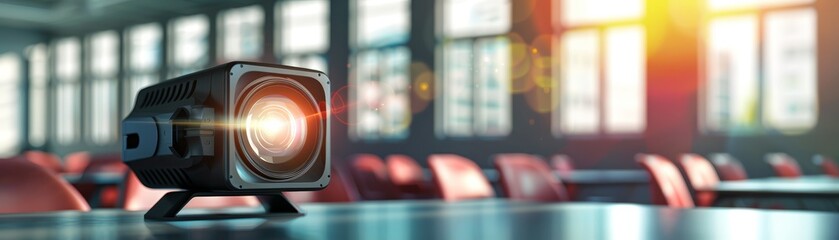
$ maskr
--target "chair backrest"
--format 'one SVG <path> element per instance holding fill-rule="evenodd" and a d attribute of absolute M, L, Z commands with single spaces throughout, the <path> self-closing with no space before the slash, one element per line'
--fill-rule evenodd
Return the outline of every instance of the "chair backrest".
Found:
<path fill-rule="evenodd" d="M 389 155 L 386 160 L 387 174 L 392 184 L 396 186 L 415 186 L 424 184 L 425 180 L 423 173 L 422 168 L 415 160 L 408 156 L 396 154 L 394 155 Z"/>
<path fill-rule="evenodd" d="M 143 185 L 131 170 L 126 176 L 123 191 L 123 200 L 121 205 L 123 209 L 131 211 L 146 210 L 150 209 L 161 197 L 172 190 L 151 189 Z M 259 200 L 253 196 L 226 196 L 224 197 L 201 197 L 193 198 L 186 206 L 186 208 L 214 208 L 237 207 L 251 207 L 260 206 Z"/>
<path fill-rule="evenodd" d="M 23 154 L 23 158 L 54 173 L 59 173 L 64 172 L 64 170 L 59 157 L 54 154 L 46 152 L 34 150 L 30 150 Z"/>
<path fill-rule="evenodd" d="M 67 210 L 90 211 L 89 205 L 73 187 L 54 173 L 29 161 L 21 159 L 0 159 L 0 213 L 23 213 Z"/>
<path fill-rule="evenodd" d="M 351 169 L 354 181 L 362 199 L 367 200 L 371 200 L 396 199 L 396 192 L 387 175 L 387 169 L 383 161 L 378 156 L 370 154 L 358 154 L 351 157 Z"/>
<path fill-rule="evenodd" d="M 823 155 L 817 155 L 813 156 L 813 163 L 821 167 L 824 173 L 825 174 L 832 177 L 839 177 L 839 165 L 836 164 L 833 158 Z"/>
<path fill-rule="evenodd" d="M 329 185 L 320 191 L 292 191 L 282 193 L 290 200 L 296 203 L 319 202 L 354 202 L 359 200 L 358 191 L 354 188 L 354 184 L 347 178 L 338 169 L 333 167 L 331 171 L 331 177 Z"/>
<path fill-rule="evenodd" d="M 685 154 L 681 157 L 680 162 L 690 184 L 695 190 L 702 190 L 715 187 L 720 182 L 719 177 L 710 161 L 699 155 L 695 154 Z M 695 203 L 700 206 L 710 206 L 716 198 L 716 194 L 711 191 L 696 191 Z"/>
<path fill-rule="evenodd" d="M 399 192 L 400 198 L 406 199 L 429 198 L 433 198 L 436 194 L 434 191 L 429 179 L 426 179 L 422 167 L 411 157 L 404 155 L 394 154 L 396 155 L 389 155 L 386 160 L 389 180 Z"/>
<path fill-rule="evenodd" d="M 551 166 L 552 164 L 554 170 L 556 170 L 560 172 L 570 172 L 574 170 L 575 168 L 571 159 L 569 156 L 562 154 L 558 154 L 551 157 Z"/>
<path fill-rule="evenodd" d="M 568 197 L 567 192 L 558 178 L 554 176 L 549 166 L 540 157 L 528 154 L 500 154 L 495 156 L 495 164 L 500 176 L 500 184 L 506 197 L 515 200 L 538 201 L 567 201 Z"/>
<path fill-rule="evenodd" d="M 453 154 L 434 154 L 429 157 L 428 163 L 433 175 L 433 180 L 436 185 L 436 188 L 440 197 L 447 201 L 455 201 L 471 199 L 491 198 L 496 194 L 487 179 L 482 172 L 481 168 L 472 161 L 466 158 Z"/>
<path fill-rule="evenodd" d="M 117 207 L 119 203 L 120 191 L 117 186 L 100 186 L 88 180 L 95 179 L 95 175 L 104 173 L 111 174 L 126 174 L 130 171 L 121 159 L 121 154 L 98 154 L 94 155 L 85 153 L 74 153 L 73 156 L 68 155 L 67 163 L 67 167 L 70 167 L 70 157 L 79 158 L 79 159 L 86 158 L 85 160 L 76 160 L 79 161 L 86 161 L 86 165 L 81 172 L 82 176 L 81 181 L 73 185 L 88 200 L 91 205 L 98 208 L 102 207 L 107 208 Z"/>
<path fill-rule="evenodd" d="M 748 179 L 748 175 L 740 162 L 732 156 L 728 154 L 723 153 L 710 154 L 711 161 L 718 171 L 721 180 L 726 181 L 735 181 L 744 180 Z"/>
<path fill-rule="evenodd" d="M 654 204 L 660 204 L 672 207 L 689 208 L 694 207 L 694 203 L 692 199 L 688 188 L 683 179 L 681 174 L 676 166 L 668 160 L 658 155 L 646 154 L 639 154 L 636 159 L 646 170 L 650 175 L 652 180 L 651 185 L 652 199 Z"/>
<path fill-rule="evenodd" d="M 710 161 L 699 155 L 695 154 L 685 154 L 681 156 L 680 162 L 687 176 L 687 178 L 692 187 L 696 189 L 702 189 L 716 186 L 720 182 L 719 177 Z"/>
<path fill-rule="evenodd" d="M 90 162 L 91 156 L 88 152 L 84 151 L 80 151 L 82 152 L 77 152 L 69 154 L 64 157 L 64 166 L 65 172 L 69 173 L 80 174 L 86 169 Z"/>
<path fill-rule="evenodd" d="M 788 155 L 783 153 L 771 153 L 766 155 L 766 162 L 771 165 L 774 170 L 779 177 L 786 178 L 794 178 L 801 177 L 802 173 L 798 164 L 795 159 Z"/>

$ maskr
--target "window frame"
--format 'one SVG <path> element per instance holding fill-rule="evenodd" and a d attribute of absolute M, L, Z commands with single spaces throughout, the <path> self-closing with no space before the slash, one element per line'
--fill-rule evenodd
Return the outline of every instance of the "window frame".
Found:
<path fill-rule="evenodd" d="M 165 31 L 167 31 L 165 42 L 166 46 L 166 61 L 167 77 L 171 78 L 181 76 L 208 67 L 214 59 L 210 50 L 212 43 L 211 38 L 213 38 L 212 29 L 211 17 L 206 14 L 199 14 L 185 15 L 167 20 Z M 177 25 L 183 24 L 189 20 L 201 21 L 206 30 L 202 40 L 204 46 L 199 50 L 203 51 L 203 56 L 199 56 L 196 63 L 189 64 L 183 63 L 179 63 L 178 51 L 175 49 L 179 49 L 177 45 L 181 36 L 177 31 Z"/>
<path fill-rule="evenodd" d="M 552 55 L 553 61 L 551 78 L 554 82 L 551 97 L 552 105 L 551 118 L 551 134 L 554 138 L 561 139 L 567 138 L 576 139 L 639 139 L 644 137 L 645 133 L 649 128 L 649 105 L 648 101 L 649 77 L 649 65 L 650 57 L 648 53 L 648 27 L 646 23 L 648 18 L 648 13 L 645 8 L 649 4 L 647 0 L 640 0 L 641 10 L 638 17 L 626 17 L 607 19 L 585 19 L 575 23 L 567 23 L 564 15 L 556 9 L 563 8 L 555 6 L 552 10 L 552 26 L 553 32 Z M 595 31 L 598 40 L 597 49 L 597 104 L 596 108 L 598 123 L 594 131 L 581 133 L 566 132 L 561 129 L 561 121 L 563 115 L 562 108 L 561 92 L 557 89 L 562 88 L 563 83 L 562 73 L 563 69 L 561 57 L 563 38 L 568 32 L 577 32 L 580 31 Z M 611 132 L 608 127 L 608 110 L 607 103 L 609 98 L 607 88 L 609 83 L 608 74 L 608 39 L 610 30 L 629 28 L 637 27 L 641 28 L 643 61 L 641 68 L 643 72 L 641 89 L 643 90 L 641 102 L 642 110 L 641 114 L 643 124 L 638 131 L 620 132 Z M 561 6 L 568 0 L 552 0 L 553 4 Z"/>
<path fill-rule="evenodd" d="M 436 79 L 434 83 L 435 113 L 434 124 L 435 138 L 440 139 L 479 140 L 503 140 L 508 138 L 512 133 L 515 126 L 513 115 L 513 92 L 512 88 L 513 76 L 512 57 L 513 9 L 515 4 L 514 0 L 497 0 L 496 3 L 507 4 L 508 9 L 506 22 L 502 21 L 502 25 L 489 27 L 485 25 L 467 27 L 468 31 L 452 35 L 451 31 L 447 24 L 447 4 L 452 0 L 436 0 L 435 19 L 437 23 L 435 27 L 435 59 Z M 508 62 L 500 64 L 507 71 L 501 74 L 507 78 L 499 80 L 502 84 L 506 82 L 506 86 L 500 90 L 503 91 L 505 106 L 499 108 L 506 119 L 498 132 L 486 131 L 480 131 L 482 126 L 486 124 L 486 119 L 479 117 L 486 109 L 482 91 L 476 86 L 484 82 L 479 82 L 480 75 L 486 72 L 479 71 L 483 68 L 474 61 L 469 62 L 469 85 L 474 86 L 469 89 L 469 123 L 462 126 L 470 128 L 459 133 L 449 131 L 452 129 L 457 129 L 460 124 L 450 127 L 453 123 L 448 121 L 448 114 L 451 110 L 446 90 L 450 65 L 446 61 L 458 45 L 466 45 L 470 54 L 474 58 L 479 55 L 483 56 L 482 50 L 478 48 L 484 43 L 490 43 L 494 41 L 505 42 L 507 49 L 506 55 Z"/>
<path fill-rule="evenodd" d="M 52 104 L 48 104 L 50 110 L 54 111 L 50 123 L 52 131 L 51 136 L 54 140 L 48 142 L 59 146 L 72 146 L 78 141 L 83 139 L 83 116 L 82 112 L 84 108 L 83 91 L 83 52 L 83 41 L 81 37 L 75 36 L 66 36 L 53 39 L 50 45 L 51 81 Z M 76 54 L 68 59 L 75 59 L 76 63 L 75 76 L 62 76 L 59 52 L 59 44 L 65 41 L 72 42 L 76 49 Z M 58 105 L 62 95 L 71 93 L 75 96 L 70 96 L 73 101 L 68 104 L 76 106 L 67 108 L 67 106 L 61 107 Z M 63 126 L 61 123 L 67 121 L 62 113 L 62 109 L 69 112 L 72 119 L 73 120 Z M 67 139 L 63 139 L 63 135 L 62 128 L 66 129 Z"/>
<path fill-rule="evenodd" d="M 256 4 L 246 6 L 226 9 L 219 12 L 216 17 L 216 35 L 217 62 L 224 62 L 236 60 L 255 61 L 262 59 L 265 51 L 265 34 L 264 30 L 268 15 L 265 8 L 262 5 Z M 245 27 L 253 27 L 256 32 L 256 43 L 253 44 L 256 49 L 253 56 L 250 56 L 243 50 L 244 34 L 241 33 L 247 29 Z M 239 43 L 236 55 L 228 55 L 229 47 L 227 43 L 237 36 Z M 231 23 L 229 18 L 240 18 L 243 16 L 254 16 L 256 21 L 253 23 L 243 21 Z M 229 33 L 233 30 L 227 29 L 232 26 L 237 26 L 239 32 Z M 210 26 L 208 26 L 208 35 L 211 34 Z M 253 13 L 260 13 L 257 15 L 249 15 Z M 253 26 L 249 26 L 249 24 L 254 24 Z M 209 38 L 215 36 L 207 36 Z"/>
<path fill-rule="evenodd" d="M 122 34 L 123 35 L 121 43 L 123 51 L 122 55 L 123 63 L 122 71 L 124 72 L 120 91 L 123 98 L 122 111 L 121 116 L 125 117 L 133 110 L 138 93 L 141 88 L 160 82 L 161 73 L 166 66 L 166 62 L 164 58 L 165 44 L 166 44 L 165 35 L 166 28 L 157 22 L 146 23 L 133 25 L 126 27 Z M 157 35 L 156 39 L 157 51 L 153 57 L 157 62 L 148 69 L 135 68 L 133 61 L 135 51 L 133 48 L 135 44 L 134 34 L 140 34 L 135 31 L 145 30 L 148 29 L 155 29 Z M 143 76 L 152 78 L 146 85 L 140 80 Z"/>
<path fill-rule="evenodd" d="M 401 129 L 388 133 L 387 124 L 382 124 L 374 131 L 376 135 L 368 135 L 364 134 L 365 129 L 359 129 L 360 123 L 358 114 L 362 111 L 360 107 L 349 108 L 348 136 L 352 142 L 400 142 L 405 141 L 410 137 L 413 114 L 411 103 L 411 74 L 410 65 L 412 61 L 412 53 L 408 44 L 411 37 L 411 21 L 410 0 L 402 0 L 401 4 L 405 4 L 407 17 L 405 33 L 395 40 L 389 40 L 381 44 L 373 44 L 365 42 L 359 32 L 361 22 L 363 16 L 359 10 L 361 0 L 351 0 L 350 5 L 350 32 L 349 37 L 350 49 L 349 62 L 351 67 L 349 73 L 349 102 L 356 102 L 361 88 L 353 85 L 359 81 L 359 71 L 361 55 L 374 54 L 379 58 L 391 52 L 398 52 L 403 51 L 407 52 L 407 61 L 404 67 L 406 86 L 404 97 L 405 101 L 404 108 L 406 112 L 404 122 L 408 123 Z M 384 68 L 376 68 L 379 77 L 376 81 L 383 84 L 387 79 L 383 77 Z M 380 111 L 376 108 L 378 119 L 386 121 L 386 111 Z M 385 95 L 388 89 L 380 88 L 379 94 Z"/>
<path fill-rule="evenodd" d="M 83 61 L 82 65 L 84 69 L 83 74 L 83 101 L 82 106 L 84 117 L 82 117 L 85 126 L 83 136 L 86 142 L 95 145 L 110 145 L 119 142 L 120 100 L 119 93 L 120 72 L 122 71 L 121 60 L 121 46 L 123 41 L 119 30 L 104 30 L 90 33 L 84 37 L 84 41 L 82 49 L 83 53 Z M 101 58 L 94 53 L 97 51 L 107 51 L 101 48 L 103 43 L 95 43 L 96 38 L 103 38 L 101 41 L 112 36 L 114 43 L 110 58 L 115 62 L 111 73 L 101 73 L 97 72 L 95 62 Z M 110 95 L 108 99 L 112 99 L 117 103 L 104 101 L 95 98 L 102 97 L 97 94 L 103 94 Z M 99 93 L 105 88 L 109 90 L 103 93 Z M 103 107 L 105 109 L 97 109 Z"/>
<path fill-rule="evenodd" d="M 25 51 L 27 66 L 27 78 L 28 83 L 26 92 L 28 100 L 26 105 L 27 115 L 26 123 L 27 129 L 26 136 L 26 143 L 31 147 L 42 147 L 48 144 L 50 136 L 51 112 L 49 108 L 51 99 L 50 96 L 51 89 L 50 72 L 50 60 L 51 58 L 48 44 L 44 43 L 36 43 L 26 48 Z M 34 67 L 40 64 L 43 65 L 39 67 Z M 39 134 L 32 134 L 39 131 Z M 35 63 L 35 61 L 40 61 L 40 63 Z M 39 101 L 37 105 L 35 101 Z M 32 106 L 39 105 L 35 107 Z"/>
<path fill-rule="evenodd" d="M 0 81 L 0 89 L 8 87 L 9 94 L 13 96 L 8 104 L 14 105 L 14 109 L 3 108 L 4 111 L 8 111 L 9 116 L 0 116 L 0 118 L 8 118 L 10 122 L 3 121 L 2 124 L 4 125 L 8 124 L 8 129 L 3 129 L 16 131 L 16 135 L 9 138 L 11 145 L 6 145 L 3 143 L 5 149 L 0 148 L 0 156 L 10 157 L 16 155 L 25 145 L 24 139 L 28 138 L 24 129 L 25 124 L 24 117 L 24 105 L 20 104 L 15 104 L 14 100 L 17 98 L 18 102 L 22 102 L 26 95 L 22 90 L 25 84 L 24 81 L 26 75 L 24 66 L 25 64 L 22 56 L 15 52 L 10 51 L 8 52 L 0 53 L 0 59 L 8 58 L 9 69 L 4 69 L 15 71 L 18 76 L 10 76 L 7 71 L 3 73 L 4 77 L 9 77 L 4 81 Z M 8 136 L 10 133 L 2 131 L 4 136 Z"/>
<path fill-rule="evenodd" d="M 766 4 L 756 3 L 752 5 L 738 5 L 731 7 L 713 10 L 710 4 L 704 6 L 700 28 L 699 43 L 698 59 L 699 69 L 698 73 L 697 130 L 701 135 L 712 136 L 762 136 L 779 133 L 786 136 L 797 136 L 807 134 L 818 127 L 820 118 L 818 87 L 819 82 L 818 69 L 818 50 L 814 51 L 813 59 L 815 67 L 815 84 L 814 107 L 815 113 L 813 125 L 803 129 L 782 129 L 776 128 L 767 123 L 765 112 L 766 104 L 765 100 L 767 80 L 766 71 L 766 26 L 767 15 L 794 11 L 811 10 L 814 14 L 814 46 L 818 47 L 818 9 L 816 5 L 817 0 L 792 0 L 788 2 L 783 2 L 772 4 Z M 708 58 L 707 54 L 710 46 L 706 40 L 710 33 L 711 23 L 715 20 L 737 17 L 750 16 L 754 16 L 756 24 L 755 28 L 756 40 L 756 67 L 757 105 L 754 113 L 756 117 L 755 124 L 746 129 L 737 129 L 738 127 L 728 127 L 727 129 L 715 130 L 708 127 L 707 119 L 709 100 Z"/>
<path fill-rule="evenodd" d="M 329 68 L 329 61 L 326 54 L 329 50 L 331 46 L 330 41 L 330 10 L 330 6 L 331 2 L 327 0 L 315 0 L 310 2 L 317 2 L 325 7 L 323 16 L 317 16 L 314 14 L 309 14 L 308 17 L 323 17 L 324 30 L 323 41 L 326 44 L 319 49 L 306 49 L 302 51 L 297 51 L 289 52 L 284 49 L 287 43 L 285 35 L 286 26 L 285 23 L 286 18 L 285 13 L 286 8 L 292 8 L 291 5 L 297 2 L 307 2 L 300 0 L 294 0 L 290 1 L 277 1 L 274 6 L 274 27 L 273 31 L 274 37 L 274 55 L 278 62 L 285 65 L 297 66 L 307 68 L 312 68 L 327 73 Z M 314 60 L 323 65 L 318 67 L 311 64 L 303 64 L 307 60 L 311 61 Z"/>

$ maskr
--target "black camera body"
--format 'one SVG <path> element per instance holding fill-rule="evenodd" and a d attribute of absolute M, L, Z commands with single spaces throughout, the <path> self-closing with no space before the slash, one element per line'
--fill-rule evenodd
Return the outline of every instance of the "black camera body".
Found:
<path fill-rule="evenodd" d="M 330 178 L 330 125 L 328 115 L 330 107 L 330 82 L 326 74 L 314 70 L 271 64 L 248 62 L 232 62 L 171 79 L 143 89 L 139 92 L 134 109 L 122 122 L 123 161 L 131 168 L 142 183 L 151 188 L 178 188 L 201 192 L 238 193 L 258 193 L 303 190 L 317 190 L 326 187 Z"/>

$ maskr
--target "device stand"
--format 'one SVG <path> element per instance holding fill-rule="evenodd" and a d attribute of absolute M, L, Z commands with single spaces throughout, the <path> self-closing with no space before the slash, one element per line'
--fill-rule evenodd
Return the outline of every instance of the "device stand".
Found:
<path fill-rule="evenodd" d="M 303 214 L 293 203 L 289 202 L 281 192 L 271 193 L 262 193 L 252 194 L 232 192 L 211 192 L 189 191 L 173 191 L 164 195 L 145 215 L 145 220 L 166 221 L 193 220 L 205 220 L 222 219 L 245 218 L 284 217 L 297 217 Z M 176 216 L 187 204 L 192 199 L 196 197 L 227 196 L 242 196 L 244 195 L 256 195 L 259 199 L 265 209 L 265 213 L 225 214 L 205 214 L 181 216 Z"/>

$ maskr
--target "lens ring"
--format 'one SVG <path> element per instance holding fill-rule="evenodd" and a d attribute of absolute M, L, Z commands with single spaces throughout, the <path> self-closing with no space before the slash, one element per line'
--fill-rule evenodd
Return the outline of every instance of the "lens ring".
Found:
<path fill-rule="evenodd" d="M 243 90 L 236 103 L 237 130 L 235 131 L 238 150 L 242 162 L 260 177 L 270 181 L 291 181 L 301 176 L 313 166 L 320 152 L 325 124 L 319 106 L 310 92 L 301 84 L 291 79 L 277 76 L 265 76 L 252 81 Z"/>

